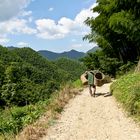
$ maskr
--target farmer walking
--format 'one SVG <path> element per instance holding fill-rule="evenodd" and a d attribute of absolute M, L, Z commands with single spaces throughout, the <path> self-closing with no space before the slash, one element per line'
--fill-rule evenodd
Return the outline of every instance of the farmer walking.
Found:
<path fill-rule="evenodd" d="M 86 73 L 88 77 L 88 78 L 89 92 L 91 96 L 95 97 L 96 87 L 96 85 L 94 83 L 94 71 L 87 71 Z M 93 91 L 92 92 L 92 90 L 93 90 Z"/>

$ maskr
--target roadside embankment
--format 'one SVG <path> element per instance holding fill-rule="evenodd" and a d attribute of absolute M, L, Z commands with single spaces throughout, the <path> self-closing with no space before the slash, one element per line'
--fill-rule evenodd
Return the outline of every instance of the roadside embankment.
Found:
<path fill-rule="evenodd" d="M 119 102 L 120 102 L 125 109 L 128 113 L 130 115 L 136 119 L 140 122 L 140 75 L 139 73 L 135 73 L 133 74 L 129 74 L 122 77 L 114 82 L 111 86 L 111 90 L 113 94 L 117 100 Z"/>

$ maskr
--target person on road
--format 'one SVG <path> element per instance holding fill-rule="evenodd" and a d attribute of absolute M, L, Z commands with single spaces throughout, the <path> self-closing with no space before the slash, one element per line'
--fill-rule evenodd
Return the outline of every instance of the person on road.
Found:
<path fill-rule="evenodd" d="M 89 88 L 89 92 L 91 96 L 95 97 L 96 87 L 96 85 L 94 83 L 94 73 L 96 72 L 92 71 L 88 71 L 86 72 L 88 81 Z M 93 90 L 93 91 L 92 92 L 92 90 Z"/>

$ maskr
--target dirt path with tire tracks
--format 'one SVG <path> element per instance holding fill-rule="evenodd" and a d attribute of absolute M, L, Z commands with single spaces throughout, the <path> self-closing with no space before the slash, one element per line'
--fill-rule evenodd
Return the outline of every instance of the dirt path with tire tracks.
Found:
<path fill-rule="evenodd" d="M 71 100 L 70 100 L 69 104 L 65 107 L 61 117 L 57 122 L 48 129 L 48 133 L 47 134 L 42 140 L 140 140 L 140 128 L 129 118 L 124 114 L 121 108 L 119 108 L 114 98 L 115 97 L 110 96 L 104 97 L 105 92 L 106 93 L 110 91 L 109 90 L 110 84 L 106 84 L 101 87 L 97 88 L 97 94 L 98 94 L 95 98 L 90 96 L 88 92 L 88 88 L 85 88 L 83 92 L 75 98 Z"/>

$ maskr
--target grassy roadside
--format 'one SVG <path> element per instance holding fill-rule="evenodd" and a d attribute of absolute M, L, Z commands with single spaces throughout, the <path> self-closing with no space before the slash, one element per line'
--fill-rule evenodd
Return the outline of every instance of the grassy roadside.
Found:
<path fill-rule="evenodd" d="M 111 85 L 111 90 L 113 94 L 117 100 L 118 101 L 119 101 L 128 113 L 130 115 L 140 122 L 140 74 L 138 73 L 133 73 L 135 74 L 130 74 L 123 76 L 120 78 L 115 82 Z"/>
<path fill-rule="evenodd" d="M 59 118 L 60 114 L 63 109 L 63 108 L 68 102 L 71 98 L 75 97 L 75 95 L 79 94 L 79 90 L 81 90 L 81 87 L 82 85 L 79 79 L 73 83 L 70 83 L 64 86 L 62 86 L 61 90 L 56 92 L 53 94 L 52 94 L 51 98 L 46 100 L 42 102 L 38 102 L 38 103 L 34 105 L 30 105 L 23 107 L 16 107 L 8 108 L 2 111 L 1 110 L 0 119 L 0 140 L 16 140 L 14 139 L 21 140 L 25 140 L 38 139 L 43 136 L 46 132 L 46 131 L 49 126 L 54 124 L 56 119 Z M 23 130 L 22 132 L 20 131 Z"/>

